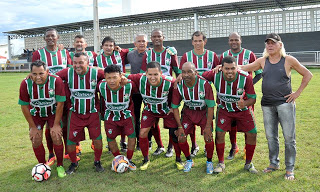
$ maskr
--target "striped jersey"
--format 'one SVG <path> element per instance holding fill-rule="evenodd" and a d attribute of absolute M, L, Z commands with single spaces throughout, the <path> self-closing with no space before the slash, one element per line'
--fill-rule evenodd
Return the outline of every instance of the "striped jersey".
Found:
<path fill-rule="evenodd" d="M 73 68 L 68 68 L 61 71 L 57 73 L 66 84 L 67 82 L 70 93 L 70 98 L 71 106 L 70 110 L 79 114 L 83 114 L 92 113 L 98 112 L 99 108 L 99 102 L 96 91 L 97 83 L 104 79 L 104 75 L 102 70 L 98 70 L 94 68 L 87 67 L 87 72 L 83 75 L 79 75 L 75 72 Z"/>
<path fill-rule="evenodd" d="M 88 55 L 89 62 L 89 66 L 93 66 L 95 61 L 95 59 L 97 56 L 97 54 L 95 52 L 91 51 L 86 51 L 87 57 Z M 70 52 L 69 55 L 70 53 L 70 57 L 73 62 L 73 58 L 75 54 L 75 52 Z"/>
<path fill-rule="evenodd" d="M 170 55 L 165 47 L 161 52 L 155 52 L 154 49 L 146 51 L 144 56 L 143 57 L 142 61 L 141 70 L 142 73 L 146 71 L 147 65 L 149 62 L 156 61 L 160 63 L 161 70 L 163 75 L 170 76 L 172 76 L 172 71 L 173 69 L 176 74 L 176 75 L 181 73 L 179 68 L 178 65 L 178 59 L 177 55 Z"/>
<path fill-rule="evenodd" d="M 246 74 L 243 73 L 239 71 L 236 74 L 236 78 L 232 81 L 228 81 L 224 79 L 224 76 L 222 71 L 218 73 L 215 73 L 211 71 L 210 71 L 203 73 L 202 76 L 209 81 L 212 81 L 216 89 L 217 93 L 217 103 L 219 108 L 225 109 L 229 112 L 235 112 L 247 110 L 248 108 L 246 107 L 243 109 L 238 108 L 237 103 L 240 99 L 240 95 L 244 95 L 244 99 L 249 98 L 256 98 L 255 90 L 254 89 L 253 84 L 252 77 L 246 73 Z"/>
<path fill-rule="evenodd" d="M 196 75 L 196 80 L 194 85 L 191 87 L 187 86 L 183 80 L 179 85 L 178 83 L 178 89 L 174 89 L 173 91 L 172 100 L 172 105 L 171 103 L 172 108 L 178 108 L 180 105 L 181 100 L 183 100 L 185 106 L 192 110 L 203 110 L 207 108 L 208 107 L 214 107 L 215 103 L 212 88 L 208 81 L 207 82 L 204 78 L 197 76 Z"/>
<path fill-rule="evenodd" d="M 37 85 L 31 78 L 23 80 L 20 86 L 19 105 L 30 105 L 30 112 L 32 116 L 49 117 L 47 116 L 55 114 L 56 106 L 56 102 L 65 102 L 66 100 L 64 85 L 61 79 L 57 75 L 48 74 L 45 84 Z"/>
<path fill-rule="evenodd" d="M 203 54 L 201 55 L 196 54 L 193 49 L 190 51 L 185 53 L 182 57 L 180 63 L 180 69 L 182 69 L 182 65 L 186 62 L 190 62 L 194 63 L 196 68 L 198 72 L 203 72 L 212 70 L 215 66 L 219 65 L 219 59 L 216 53 L 212 51 L 208 50 L 205 49 Z"/>
<path fill-rule="evenodd" d="M 236 59 L 237 65 L 246 65 L 250 63 L 253 63 L 256 59 L 256 58 L 255 54 L 251 51 L 247 49 L 243 48 L 240 49 L 242 50 L 238 53 L 233 53 L 230 49 L 222 53 L 220 57 L 220 64 L 222 60 L 222 59 L 227 56 L 232 56 Z M 258 69 L 260 70 L 255 71 L 255 75 L 261 74 L 262 73 L 262 69 Z M 250 76 L 252 73 L 253 72 L 249 72 Z"/>
<path fill-rule="evenodd" d="M 113 54 L 109 56 L 106 56 L 105 53 L 101 54 L 96 57 L 96 60 L 94 66 L 98 66 L 100 68 L 105 68 L 106 66 L 114 64 L 118 66 L 121 70 L 121 71 L 125 73 L 125 68 L 126 58 L 128 51 L 127 49 L 122 49 L 121 52 L 115 51 L 113 51 Z"/>
<path fill-rule="evenodd" d="M 133 116 L 134 108 L 133 103 L 131 98 L 132 94 L 132 93 L 137 92 L 137 90 L 134 84 L 130 82 L 125 85 L 126 86 L 121 87 L 117 90 L 111 90 L 108 85 L 106 81 L 107 80 L 103 80 L 98 84 L 98 88 L 100 95 L 104 100 L 105 105 L 104 120 L 108 120 L 112 117 L 112 121 L 119 121 L 123 115 L 124 119 L 126 119 Z"/>
<path fill-rule="evenodd" d="M 66 49 L 61 50 L 57 48 L 56 51 L 50 51 L 45 47 L 34 52 L 33 55 L 32 62 L 37 61 L 35 60 L 40 60 L 47 64 L 47 68 L 49 69 L 49 73 L 54 74 L 55 74 L 61 70 L 68 67 L 68 65 L 70 65 L 72 64 L 71 59 L 69 53 Z"/>
<path fill-rule="evenodd" d="M 145 110 L 151 111 L 153 113 L 163 115 L 163 114 L 167 114 L 170 110 L 171 99 L 174 80 L 174 78 L 170 76 L 161 75 L 161 81 L 158 86 L 152 86 L 149 82 L 146 75 L 144 74 L 132 74 L 127 77 L 130 79 L 137 85 L 140 93 L 141 93 L 143 100 L 145 106 L 144 109 Z"/>

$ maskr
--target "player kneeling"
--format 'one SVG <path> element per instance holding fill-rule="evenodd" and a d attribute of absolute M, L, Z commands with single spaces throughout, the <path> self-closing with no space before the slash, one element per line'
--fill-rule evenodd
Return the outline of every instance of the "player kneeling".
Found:
<path fill-rule="evenodd" d="M 104 118 L 104 122 L 105 130 L 107 137 L 108 145 L 114 157 L 120 155 L 119 149 L 115 138 L 119 135 L 123 134 L 128 136 L 128 142 L 127 157 L 129 160 L 129 170 L 136 170 L 136 165 L 132 162 L 132 158 L 135 146 L 136 137 L 135 130 L 135 122 L 133 113 L 134 109 L 133 103 L 131 97 L 133 92 L 137 92 L 136 86 L 131 82 L 130 82 L 123 86 L 121 86 L 121 72 L 120 68 L 116 65 L 108 65 L 104 70 L 105 80 L 101 81 L 98 86 L 100 95 L 104 100 L 105 105 Z"/>

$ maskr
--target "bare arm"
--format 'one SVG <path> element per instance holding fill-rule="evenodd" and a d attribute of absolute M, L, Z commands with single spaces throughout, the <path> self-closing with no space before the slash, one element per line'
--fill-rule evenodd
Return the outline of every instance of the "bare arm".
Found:
<path fill-rule="evenodd" d="M 238 105 L 240 109 L 242 109 L 246 107 L 247 106 L 251 106 L 255 104 L 256 100 L 257 99 L 251 98 L 249 98 L 245 100 L 244 101 L 243 96 L 241 96 L 239 102 L 238 100 Z"/>
<path fill-rule="evenodd" d="M 212 129 L 212 123 L 214 112 L 214 107 L 209 107 L 207 111 L 207 120 L 206 125 L 204 131 L 204 137 L 206 138 L 204 138 L 206 142 L 211 142 L 213 140 Z"/>
<path fill-rule="evenodd" d="M 185 138 L 185 136 L 183 128 L 181 124 L 180 117 L 179 108 L 174 108 L 173 111 L 174 117 L 176 121 L 178 126 L 178 130 L 175 133 L 178 138 L 178 140 L 180 140 L 184 138 Z"/>
<path fill-rule="evenodd" d="M 265 58 L 261 57 L 262 58 L 259 58 L 252 63 L 251 63 L 247 65 L 238 65 L 238 68 L 244 71 L 256 71 L 260 69 L 263 69 L 264 67 Z"/>

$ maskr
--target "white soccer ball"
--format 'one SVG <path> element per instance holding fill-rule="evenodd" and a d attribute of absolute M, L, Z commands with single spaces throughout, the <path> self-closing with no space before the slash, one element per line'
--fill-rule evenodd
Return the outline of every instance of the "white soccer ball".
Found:
<path fill-rule="evenodd" d="M 126 171 L 128 169 L 129 165 L 129 161 L 126 156 L 122 155 L 119 155 L 115 157 L 112 162 L 112 170 L 118 173 L 122 173 Z"/>
<path fill-rule="evenodd" d="M 44 180 L 48 180 L 49 176 L 50 178 L 51 172 L 51 168 L 47 165 L 42 163 L 38 163 L 40 164 L 35 165 L 32 170 L 32 178 L 36 181 L 40 182 Z"/>

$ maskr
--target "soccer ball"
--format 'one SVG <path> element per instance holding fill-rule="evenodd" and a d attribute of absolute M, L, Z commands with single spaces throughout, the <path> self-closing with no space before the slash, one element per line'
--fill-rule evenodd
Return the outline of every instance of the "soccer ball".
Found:
<path fill-rule="evenodd" d="M 40 164 L 35 165 L 32 170 L 32 178 L 36 181 L 40 182 L 44 180 L 48 180 L 49 176 L 50 178 L 51 172 L 51 168 L 47 165 L 43 163 L 38 163 Z"/>
<path fill-rule="evenodd" d="M 129 161 L 126 156 L 121 155 L 119 155 L 115 157 L 112 162 L 112 170 L 118 173 L 122 173 L 124 172 L 128 169 L 129 165 Z"/>

